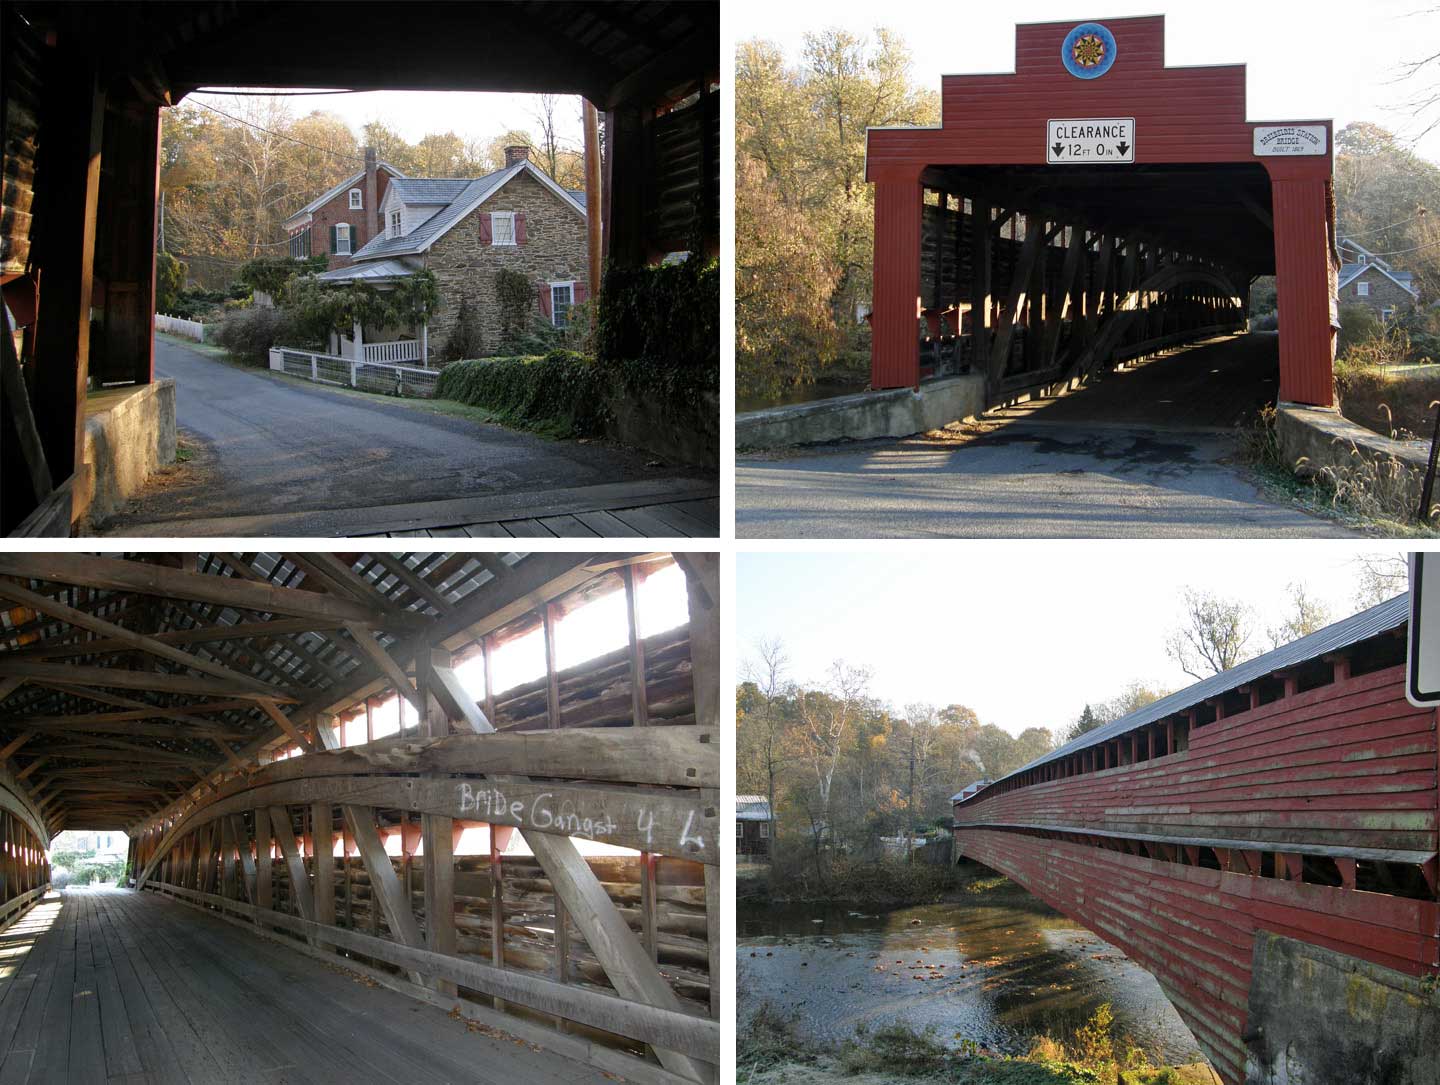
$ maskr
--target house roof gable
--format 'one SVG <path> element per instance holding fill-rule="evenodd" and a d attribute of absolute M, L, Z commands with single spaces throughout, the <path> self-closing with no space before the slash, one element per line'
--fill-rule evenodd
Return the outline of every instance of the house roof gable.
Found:
<path fill-rule="evenodd" d="M 365 177 L 364 169 L 346 178 L 287 218 L 283 225 L 288 226 L 292 222 L 314 212 L 341 192 L 353 186 Z M 388 163 L 380 160 L 376 167 L 386 170 L 393 178 L 404 179 L 406 175 Z"/>
<path fill-rule="evenodd" d="M 1337 284 L 1337 289 L 1341 289 L 1360 278 L 1368 271 L 1376 271 L 1390 279 L 1418 300 L 1420 292 L 1413 285 L 1413 275 L 1409 273 L 1396 273 L 1378 263 L 1349 265 L 1355 269 L 1347 275 L 1343 271 Z"/>
<path fill-rule="evenodd" d="M 426 252 L 437 241 L 513 179 L 526 171 L 565 203 L 585 218 L 585 205 L 528 161 L 521 161 L 510 167 L 473 180 L 446 206 L 410 233 L 398 238 L 376 236 L 356 253 L 353 259 L 360 260 Z"/>

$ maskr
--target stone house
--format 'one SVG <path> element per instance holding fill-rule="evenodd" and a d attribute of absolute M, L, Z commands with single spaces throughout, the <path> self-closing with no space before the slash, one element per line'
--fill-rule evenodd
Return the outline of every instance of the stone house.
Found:
<path fill-rule="evenodd" d="M 1342 262 L 1337 285 L 1338 297 L 1340 305 L 1359 304 L 1368 307 L 1384 320 L 1419 303 L 1419 291 L 1414 285 L 1412 273 L 1396 270 L 1386 261 L 1349 238 L 1341 238 L 1339 244 Z"/>
<path fill-rule="evenodd" d="M 388 192 L 390 182 L 405 175 L 388 163 L 378 161 L 375 149 L 366 147 L 365 152 L 365 169 L 344 179 L 291 216 L 283 225 L 289 236 L 288 256 L 296 259 L 326 254 L 329 270 L 350 266 L 355 254 L 382 229 L 379 209 Z"/>
<path fill-rule="evenodd" d="M 568 323 L 571 307 L 586 301 L 588 268 L 586 214 L 583 194 L 564 189 L 529 161 L 529 147 L 508 147 L 505 168 L 475 179 L 394 177 L 378 206 L 383 227 L 342 265 L 319 275 L 324 282 L 364 281 L 382 289 L 424 268 L 435 274 L 442 304 L 427 324 L 412 328 L 391 329 L 357 328 L 351 336 L 337 336 L 331 353 L 378 362 L 431 362 L 459 321 L 462 302 L 467 303 L 478 327 L 484 354 L 499 350 L 503 319 L 497 289 L 497 273 L 506 269 L 524 274 L 534 289 L 533 315 L 561 328 Z"/>

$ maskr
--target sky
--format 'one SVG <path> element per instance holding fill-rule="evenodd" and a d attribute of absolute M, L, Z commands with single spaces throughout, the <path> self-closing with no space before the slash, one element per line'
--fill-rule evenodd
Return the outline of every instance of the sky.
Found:
<path fill-rule="evenodd" d="M 1286 609 L 1286 585 L 1296 580 L 1329 605 L 1336 620 L 1354 612 L 1355 554 L 1378 552 L 1375 544 L 1262 542 L 1051 543 L 967 541 L 963 546 L 914 544 L 902 551 L 737 554 L 737 668 L 742 679 L 760 638 L 782 640 L 792 681 L 820 684 L 832 660 L 872 667 L 871 693 L 897 709 L 913 703 L 963 704 L 1015 735 L 1031 725 L 1053 729 L 1071 722 L 1086 704 L 1110 700 L 1135 679 L 1174 691 L 1194 682 L 1165 655 L 1164 640 L 1179 618 L 1184 586 L 1248 600 L 1256 611 L 1257 645 L 1270 647 L 1262 631 L 1278 623 Z"/>
<path fill-rule="evenodd" d="M 452 131 L 463 140 L 487 141 L 510 130 L 525 130 L 539 137 L 537 95 L 527 94 L 458 92 L 381 91 L 340 94 L 308 94 L 297 92 L 280 100 L 288 104 L 297 119 L 317 110 L 337 113 L 359 137 L 364 124 L 379 119 L 413 144 L 426 134 Z M 561 146 L 580 151 L 583 141 L 581 114 L 583 99 L 576 95 L 561 96 L 556 112 Z M 232 114 L 243 100 L 226 94 L 205 94 L 202 90 L 186 97 L 187 102 L 199 101 Z"/>
<path fill-rule="evenodd" d="M 805 33 L 835 25 L 862 35 L 881 25 L 902 35 L 913 53 L 912 78 L 939 91 L 940 75 L 1014 71 L 1014 24 L 1066 20 L 1083 21 L 1162 13 L 1166 16 L 1167 65 L 1247 63 L 1248 115 L 1251 120 L 1335 119 L 1337 130 L 1353 120 L 1375 121 L 1406 137 L 1417 135 L 1420 126 L 1398 108 L 1410 94 L 1411 83 L 1396 83 L 1401 62 L 1432 53 L 1440 42 L 1440 10 L 1434 0 L 1367 0 L 1361 3 L 1326 0 L 1108 0 L 1018 0 L 1005 4 L 962 3 L 944 6 L 896 0 L 878 6 L 853 0 L 829 0 L 823 5 L 726 0 L 727 33 L 737 42 L 758 36 L 780 44 L 793 60 L 800 57 Z M 1429 159 L 1440 160 L 1439 127 L 1414 147 Z M 1430 73 L 1430 82 L 1440 82 L 1439 67 Z"/>

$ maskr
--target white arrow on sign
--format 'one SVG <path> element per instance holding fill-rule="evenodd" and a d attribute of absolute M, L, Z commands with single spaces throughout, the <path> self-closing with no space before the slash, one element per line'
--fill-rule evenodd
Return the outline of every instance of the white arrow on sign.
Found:
<path fill-rule="evenodd" d="M 1047 164 L 1122 164 L 1135 162 L 1135 134 L 1136 126 L 1134 118 L 1092 118 L 1088 119 L 1052 119 L 1047 122 Z"/>
<path fill-rule="evenodd" d="M 1410 553 L 1410 613 L 1406 687 L 1407 699 L 1418 708 L 1440 705 L 1440 552 Z"/>

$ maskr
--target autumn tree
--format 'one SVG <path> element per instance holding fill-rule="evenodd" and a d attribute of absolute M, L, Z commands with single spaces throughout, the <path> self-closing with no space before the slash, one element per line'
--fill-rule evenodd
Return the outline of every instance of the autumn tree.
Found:
<path fill-rule="evenodd" d="M 1292 582 L 1287 587 L 1289 598 L 1289 609 L 1280 623 L 1267 629 L 1267 633 L 1272 649 L 1280 647 L 1315 632 L 1329 624 L 1332 620 L 1329 608 L 1324 602 L 1315 598 L 1304 583 Z"/>
<path fill-rule="evenodd" d="M 1228 670 L 1248 657 L 1247 646 L 1253 634 L 1251 609 L 1243 602 L 1223 598 L 1213 594 L 1185 588 L 1181 621 L 1171 632 L 1166 643 L 1167 654 L 1188 674 L 1198 680 Z"/>

